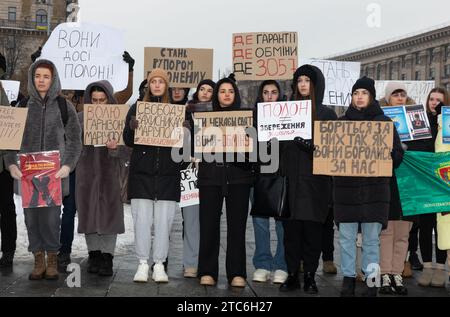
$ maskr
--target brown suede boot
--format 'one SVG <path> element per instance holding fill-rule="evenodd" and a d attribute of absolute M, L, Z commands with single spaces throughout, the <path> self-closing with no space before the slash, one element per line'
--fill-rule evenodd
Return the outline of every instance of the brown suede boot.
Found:
<path fill-rule="evenodd" d="M 45 279 L 50 280 L 55 280 L 59 278 L 57 267 L 57 252 L 47 252 L 47 266 L 45 274 Z"/>
<path fill-rule="evenodd" d="M 44 277 L 46 269 L 45 260 L 45 254 L 43 251 L 39 251 L 34 253 L 35 261 L 33 270 L 29 276 L 30 281 L 31 280 L 40 280 Z"/>

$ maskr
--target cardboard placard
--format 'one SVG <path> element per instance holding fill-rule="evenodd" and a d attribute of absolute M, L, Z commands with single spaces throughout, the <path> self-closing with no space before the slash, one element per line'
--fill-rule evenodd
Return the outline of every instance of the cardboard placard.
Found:
<path fill-rule="evenodd" d="M 28 108 L 20 108 L 5 106 L 0 106 L 0 149 L 5 150 L 20 150 L 26 122 L 27 118 Z"/>
<path fill-rule="evenodd" d="M 246 128 L 253 127 L 253 111 L 219 111 L 221 112 L 199 113 L 194 113 L 194 121 L 195 129 L 199 132 L 195 134 L 194 147 L 196 153 L 241 153 L 253 151 L 253 144 L 252 139 L 246 134 Z"/>
<path fill-rule="evenodd" d="M 200 82 L 205 79 L 211 79 L 213 75 L 212 73 L 213 67 L 213 49 L 174 48 L 146 47 L 144 50 L 144 78 L 147 78 L 148 72 L 156 68 L 161 68 L 167 71 L 169 77 L 170 87 L 189 88 L 197 87 Z"/>
<path fill-rule="evenodd" d="M 49 38 L 43 47 L 41 58 L 50 60 L 54 63 L 58 71 L 61 82 L 62 89 L 69 90 L 85 90 L 90 83 L 101 80 L 108 80 L 112 85 L 115 91 L 121 91 L 126 88 L 128 80 L 128 64 L 124 61 L 122 56 L 125 50 L 124 41 L 124 35 L 121 31 L 101 25 L 89 23 L 60 23 L 52 32 Z"/>
<path fill-rule="evenodd" d="M 312 114 L 311 100 L 304 100 L 302 101 L 289 101 L 283 102 L 261 103 L 257 104 L 258 118 L 258 142 L 270 141 L 274 137 L 280 141 L 294 140 L 295 137 L 301 137 L 304 139 L 312 139 L 311 112 Z"/>
<path fill-rule="evenodd" d="M 197 168 L 190 168 L 181 171 L 181 185 L 180 183 L 181 191 L 180 202 L 179 204 L 181 208 L 195 205 L 199 205 L 199 190 L 197 186 L 198 171 Z"/>
<path fill-rule="evenodd" d="M 436 87 L 435 85 L 435 81 L 383 81 L 377 80 L 379 81 L 375 81 L 375 86 L 377 94 L 377 101 L 385 97 L 385 91 L 387 84 L 391 82 L 400 83 L 404 84 L 406 86 L 408 98 L 409 97 L 414 100 L 415 103 L 420 104 L 426 105 L 428 95 L 431 90 Z"/>
<path fill-rule="evenodd" d="M 138 127 L 135 131 L 135 144 L 155 146 L 166 147 L 183 147 L 183 125 L 185 118 L 185 106 L 160 103 L 138 102 L 136 118 L 138 122 Z"/>
<path fill-rule="evenodd" d="M 407 141 L 415 140 L 432 138 L 431 129 L 425 107 L 422 105 L 414 105 L 412 106 L 381 107 L 386 115 L 391 118 L 402 142 Z"/>
<path fill-rule="evenodd" d="M 450 107 L 446 106 L 448 107 L 442 107 L 442 130 L 443 144 L 450 144 Z"/>
<path fill-rule="evenodd" d="M 233 34 L 232 41 L 232 53 L 233 69 L 237 80 L 263 80 L 268 79 L 283 80 L 292 79 L 293 74 L 297 68 L 298 62 L 298 37 L 297 32 L 271 32 L 267 33 L 239 33 Z"/>
<path fill-rule="evenodd" d="M 2 80 L 1 79 L 1 84 L 8 98 L 8 100 L 10 104 L 18 99 L 19 92 L 20 86 L 20 81 Z M 5 106 L 9 106 L 7 105 L 2 105 Z"/>
<path fill-rule="evenodd" d="M 391 153 L 393 146 L 394 127 L 392 122 L 360 121 L 316 121 L 314 128 L 314 143 L 316 147 L 314 153 L 313 170 L 313 174 L 318 175 L 341 176 L 372 177 L 392 177 L 392 162 Z"/>
<path fill-rule="evenodd" d="M 129 109 L 128 105 L 106 104 L 84 104 L 84 114 L 83 112 L 84 124 L 83 135 L 84 145 L 104 145 L 113 139 L 117 141 L 119 145 L 124 145 L 123 136 L 122 138 L 127 113 Z"/>
<path fill-rule="evenodd" d="M 323 103 L 324 105 L 333 106 L 349 106 L 351 102 L 351 91 L 354 84 L 360 77 L 361 62 L 350 62 L 327 60 L 314 59 L 300 58 L 299 66 L 309 64 L 318 67 L 322 72 L 325 78 L 325 91 Z"/>

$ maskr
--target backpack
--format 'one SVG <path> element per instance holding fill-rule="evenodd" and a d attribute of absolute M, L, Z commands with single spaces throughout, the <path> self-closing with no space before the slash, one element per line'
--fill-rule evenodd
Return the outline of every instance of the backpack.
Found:
<path fill-rule="evenodd" d="M 64 97 L 60 96 L 57 96 L 57 100 L 61 115 L 62 123 L 63 121 L 63 126 L 66 127 L 68 120 L 68 108 L 67 101 Z M 26 109 L 29 98 L 27 97 L 22 99 L 21 99 L 17 106 L 18 107 L 22 107 Z"/>

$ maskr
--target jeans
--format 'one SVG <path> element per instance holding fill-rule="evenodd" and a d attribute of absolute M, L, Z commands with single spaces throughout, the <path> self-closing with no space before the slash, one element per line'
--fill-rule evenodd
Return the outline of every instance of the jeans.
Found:
<path fill-rule="evenodd" d="M 253 263 L 256 269 L 264 269 L 269 271 L 280 270 L 287 271 L 287 267 L 285 259 L 284 244 L 284 231 L 282 221 L 276 220 L 275 222 L 275 226 L 277 238 L 277 244 L 275 256 L 272 256 L 270 241 L 270 218 L 258 217 L 253 217 L 253 222 L 255 238 L 255 252 L 253 258 Z"/>
<path fill-rule="evenodd" d="M 356 277 L 356 242 L 358 230 L 358 223 L 340 223 L 339 226 L 340 248 L 341 262 L 341 268 L 344 277 Z M 362 271 L 367 275 L 371 273 L 374 264 L 379 265 L 380 261 L 380 235 L 382 227 L 382 223 L 361 223 L 363 241 L 362 246 Z"/>
<path fill-rule="evenodd" d="M 72 249 L 72 245 L 74 238 L 74 226 L 76 210 L 75 193 L 75 170 L 69 175 L 69 188 L 70 192 L 69 195 L 63 198 L 63 203 L 61 225 L 60 242 L 61 246 L 59 252 L 70 254 Z"/>

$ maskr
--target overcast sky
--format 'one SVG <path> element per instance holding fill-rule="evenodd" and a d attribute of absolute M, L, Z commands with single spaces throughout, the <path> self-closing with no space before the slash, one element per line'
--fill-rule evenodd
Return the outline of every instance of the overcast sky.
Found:
<path fill-rule="evenodd" d="M 126 48 L 136 60 L 135 71 L 135 93 L 143 77 L 143 59 L 144 47 L 214 48 L 214 79 L 217 79 L 218 70 L 231 67 L 231 41 L 232 33 L 253 32 L 297 31 L 299 35 L 299 55 L 305 57 L 315 57 L 319 58 L 337 54 L 437 26 L 450 23 L 450 0 L 341 0 L 337 1 L 327 0 L 302 1 L 296 0 L 144 0 L 79 0 L 80 8 L 79 18 L 83 22 L 94 22 L 119 28 L 125 32 Z M 371 13 L 367 9 L 368 4 L 378 4 L 381 9 L 381 28 L 368 27 L 367 19 Z"/>

